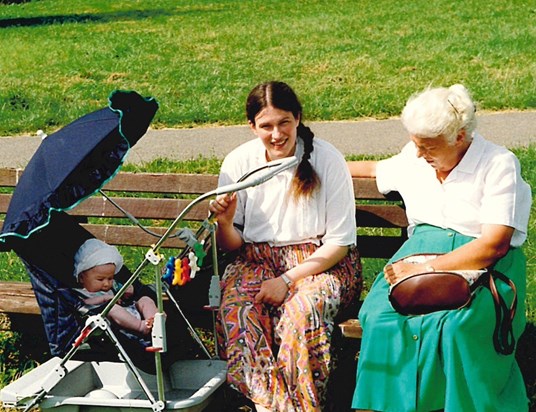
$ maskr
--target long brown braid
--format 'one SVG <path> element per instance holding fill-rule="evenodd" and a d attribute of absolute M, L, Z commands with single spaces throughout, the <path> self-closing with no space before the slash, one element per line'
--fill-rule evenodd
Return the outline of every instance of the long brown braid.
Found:
<path fill-rule="evenodd" d="M 302 107 L 296 94 L 286 83 L 274 81 L 258 84 L 249 94 L 246 103 L 246 111 L 247 119 L 253 124 L 255 124 L 255 118 L 259 112 L 269 106 L 292 113 L 294 117 L 302 119 Z M 291 194 L 295 199 L 301 196 L 311 196 L 320 184 L 320 180 L 309 160 L 314 149 L 313 143 L 314 133 L 300 121 L 297 130 L 297 135 L 304 141 L 304 153 L 298 166 L 292 183 Z"/>

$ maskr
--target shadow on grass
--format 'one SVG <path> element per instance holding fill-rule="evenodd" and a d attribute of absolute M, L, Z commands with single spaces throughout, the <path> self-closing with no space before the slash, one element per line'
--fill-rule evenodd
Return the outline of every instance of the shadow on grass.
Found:
<path fill-rule="evenodd" d="M 525 331 L 520 338 L 518 343 L 516 355 L 527 389 L 527 394 L 530 400 L 530 412 L 536 412 L 536 333 L 536 325 L 532 323 L 528 323 Z"/>
<path fill-rule="evenodd" d="M 32 0 L 0 0 L 0 4 L 8 5 L 13 4 L 18 4 L 30 2 Z"/>
<path fill-rule="evenodd" d="M 194 8 L 189 10 L 179 12 L 175 10 L 158 9 L 146 10 L 140 10 L 118 11 L 106 13 L 97 13 L 75 14 L 60 15 L 33 17 L 27 17 L 0 19 L 0 28 L 19 27 L 27 27 L 48 25 L 72 23 L 86 23 L 91 22 L 104 23 L 108 23 L 127 20 L 141 20 L 149 18 L 175 15 L 179 13 L 186 14 L 199 13 L 201 9 Z M 205 12 L 210 10 L 202 10 Z"/>

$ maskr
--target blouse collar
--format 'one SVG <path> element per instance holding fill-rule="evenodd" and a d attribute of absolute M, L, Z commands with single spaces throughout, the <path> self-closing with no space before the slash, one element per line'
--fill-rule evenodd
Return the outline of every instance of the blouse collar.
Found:
<path fill-rule="evenodd" d="M 473 138 L 470 144 L 468 149 L 455 169 L 456 170 L 461 172 L 470 174 L 475 172 L 479 163 L 483 156 L 484 152 L 484 140 L 482 136 L 475 132 L 473 134 Z"/>

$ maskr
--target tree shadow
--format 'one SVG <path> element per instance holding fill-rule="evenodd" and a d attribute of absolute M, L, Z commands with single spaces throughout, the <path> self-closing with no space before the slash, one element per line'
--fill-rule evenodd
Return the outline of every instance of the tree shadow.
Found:
<path fill-rule="evenodd" d="M 32 0 L 0 0 L 0 4 L 8 5 L 13 4 L 18 4 L 30 2 Z"/>
<path fill-rule="evenodd" d="M 200 9 L 194 9 L 186 11 L 177 12 L 176 10 L 156 9 L 150 10 L 139 10 L 119 11 L 104 13 L 91 13 L 75 14 L 57 15 L 34 17 L 28 17 L 0 19 L 0 28 L 17 27 L 26 27 L 61 24 L 72 23 L 86 23 L 90 22 L 105 23 L 116 22 L 122 20 L 140 20 L 157 17 L 177 15 L 177 13 L 184 14 L 199 13 Z M 202 10 L 205 12 L 208 10 Z"/>

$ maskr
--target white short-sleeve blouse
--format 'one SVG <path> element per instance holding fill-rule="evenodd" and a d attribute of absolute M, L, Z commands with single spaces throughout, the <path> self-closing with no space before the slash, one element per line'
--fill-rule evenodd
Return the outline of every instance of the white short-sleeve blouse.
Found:
<path fill-rule="evenodd" d="M 511 151 L 486 140 L 476 133 L 468 150 L 460 162 L 450 173 L 443 183 L 439 183 L 434 169 L 423 158 L 418 158 L 416 148 L 413 142 L 408 143 L 399 154 L 377 163 L 377 185 L 380 192 L 398 191 L 404 200 L 409 223 L 409 235 L 417 224 L 428 224 L 457 231 L 467 236 L 480 237 L 482 224 L 495 224 L 508 226 L 515 229 L 510 246 L 519 247 L 526 239 L 531 203 L 531 188 L 521 177 L 519 161 Z"/>
<path fill-rule="evenodd" d="M 322 244 L 326 243 L 341 246 L 355 245 L 356 239 L 355 204 L 352 180 L 343 156 L 336 148 L 329 143 L 317 138 L 313 138 L 314 149 L 311 155 L 310 161 L 320 179 L 320 188 L 309 198 L 301 196 L 297 201 L 290 197 L 289 190 L 297 166 L 282 172 L 261 185 L 238 191 L 238 203 L 234 221 L 242 230 L 243 239 L 247 243 L 266 242 L 274 246 L 283 246 L 292 244 L 307 243 Z M 219 180 L 220 186 L 236 182 L 242 175 L 259 166 L 267 163 L 264 145 L 260 139 L 256 138 L 241 145 L 226 156 L 221 168 Z M 300 160 L 303 153 L 303 141 L 298 138 L 295 156 Z"/>

